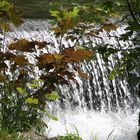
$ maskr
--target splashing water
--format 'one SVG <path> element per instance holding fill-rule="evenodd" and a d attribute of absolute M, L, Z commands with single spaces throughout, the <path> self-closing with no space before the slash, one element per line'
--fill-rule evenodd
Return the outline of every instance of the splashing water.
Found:
<path fill-rule="evenodd" d="M 116 80 L 110 81 L 108 77 L 109 72 L 113 69 L 114 65 L 118 62 L 121 57 L 120 53 L 114 58 L 112 55 L 108 64 L 104 63 L 101 55 L 97 54 L 95 61 L 91 61 L 87 64 L 86 62 L 81 63 L 81 69 L 89 75 L 91 79 L 87 80 L 80 79 L 78 75 L 76 77 L 77 83 L 72 83 L 68 86 L 59 86 L 59 93 L 62 98 L 58 101 L 54 103 L 49 104 L 48 107 L 52 113 L 59 117 L 58 121 L 49 120 L 45 118 L 46 122 L 48 122 L 49 129 L 46 130 L 46 135 L 49 137 L 53 137 L 73 132 L 75 133 L 77 129 L 80 136 L 85 140 L 93 140 L 95 135 L 97 138 L 97 140 L 106 140 L 110 134 L 109 140 L 113 140 L 115 137 L 115 140 L 137 140 L 136 135 L 138 128 L 138 124 L 139 100 L 135 92 L 135 88 L 130 89 L 129 85 L 126 80 L 117 78 Z M 59 41 L 55 37 L 49 30 L 49 26 L 48 22 L 44 21 L 31 21 L 27 20 L 21 27 L 7 34 L 7 38 L 6 43 L 9 43 L 16 39 L 24 38 L 30 40 L 35 40 L 42 41 L 46 40 L 53 43 L 55 47 L 47 47 L 47 52 L 59 52 Z M 132 42 L 126 42 L 118 41 L 114 38 L 109 38 L 105 32 L 99 35 L 103 38 L 102 39 L 92 38 L 93 42 L 93 48 L 97 44 L 108 44 L 113 45 L 114 48 L 118 46 L 126 46 Z M 121 28 L 116 31 L 109 34 L 111 35 L 118 35 L 125 31 Z M 67 47 L 69 46 L 65 40 L 63 40 L 63 44 Z"/>
<path fill-rule="evenodd" d="M 113 140 L 114 137 L 115 139 L 116 140 L 137 140 L 136 133 L 138 129 L 137 122 L 137 113 L 133 114 L 121 114 L 111 113 L 113 112 L 106 113 L 91 111 L 87 111 L 85 112 L 72 112 L 64 113 L 64 115 L 60 116 L 60 117 L 59 121 L 52 121 L 48 122 L 48 126 L 50 127 L 50 132 L 49 130 L 48 136 L 54 136 L 63 135 L 67 133 L 76 133 L 75 126 L 78 131 L 79 135 L 84 139 L 82 140 L 93 140 L 93 139 L 96 135 L 97 140 L 107 140 L 108 137 L 111 132 L 111 134 L 109 140 Z"/>

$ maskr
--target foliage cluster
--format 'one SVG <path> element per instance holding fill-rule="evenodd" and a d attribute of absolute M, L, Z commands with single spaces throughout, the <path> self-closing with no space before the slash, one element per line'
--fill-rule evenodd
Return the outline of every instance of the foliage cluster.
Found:
<path fill-rule="evenodd" d="M 139 39 L 140 29 L 140 14 L 139 16 L 140 10 L 140 2 L 137 0 L 125 0 L 127 1 L 120 0 L 117 0 L 113 1 L 96 1 L 95 0 L 94 5 L 92 5 L 88 3 L 80 4 L 75 4 L 74 2 L 75 10 L 74 8 L 73 12 L 75 15 L 73 21 L 69 21 L 69 23 L 73 23 L 64 28 L 71 28 L 76 24 L 80 22 L 85 23 L 81 25 L 80 24 L 79 28 L 68 33 L 67 39 L 76 40 L 78 35 L 79 38 L 82 38 L 82 36 L 86 36 L 88 40 L 89 41 L 87 46 L 90 46 L 92 39 L 91 37 L 99 38 L 99 34 L 104 31 L 109 32 L 113 30 L 115 30 L 119 27 L 124 29 L 126 31 L 119 36 L 117 35 L 112 36 L 108 34 L 109 38 L 113 37 L 117 39 L 115 40 L 127 42 L 129 44 L 124 46 L 120 44 L 119 43 L 117 48 L 114 47 L 109 44 L 102 44 L 101 46 L 97 45 L 94 49 L 94 52 L 97 52 L 101 54 L 103 58 L 106 63 L 109 61 L 109 56 L 117 54 L 121 54 L 121 59 L 120 57 L 119 64 L 114 65 L 114 70 L 110 73 L 109 78 L 112 80 L 116 78 L 118 76 L 125 77 L 130 83 L 135 85 L 139 85 L 140 81 L 140 77 L 134 72 L 140 72 L 139 61 L 140 52 L 139 49 L 139 45 L 140 37 Z M 72 7 L 68 8 L 65 9 L 65 5 L 60 4 L 63 6 L 62 10 L 54 11 L 52 12 L 52 16 L 56 15 L 57 19 L 59 14 L 59 20 L 60 20 L 58 24 L 62 27 L 67 24 L 64 23 L 68 22 L 69 19 L 64 18 L 67 21 L 63 22 L 62 18 L 66 16 L 61 13 L 68 13 L 65 11 L 71 10 Z M 60 28 L 54 28 L 54 31 L 58 34 L 63 34 L 63 30 L 62 32 Z M 92 26 L 89 30 L 89 24 L 91 27 L 90 23 L 92 23 Z M 126 27 L 122 26 L 126 24 Z M 74 34 L 76 34 L 76 37 L 73 35 Z M 54 5 L 55 9 L 57 8 Z M 74 37 L 71 37 L 72 34 Z M 87 29 L 88 27 L 88 31 L 87 33 Z"/>

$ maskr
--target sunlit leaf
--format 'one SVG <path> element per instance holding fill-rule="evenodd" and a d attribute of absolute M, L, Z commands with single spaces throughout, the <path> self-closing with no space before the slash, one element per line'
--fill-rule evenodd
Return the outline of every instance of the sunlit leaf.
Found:
<path fill-rule="evenodd" d="M 28 87 L 33 88 L 40 88 L 41 87 L 38 83 L 34 83 L 32 84 L 28 84 Z"/>
<path fill-rule="evenodd" d="M 76 49 L 80 49 L 85 50 L 86 48 L 85 47 L 80 45 L 76 45 L 75 47 Z"/>
<path fill-rule="evenodd" d="M 51 119 L 55 121 L 58 121 L 58 118 L 54 116 L 53 115 L 48 113 L 48 111 L 44 110 L 45 114 Z"/>
<path fill-rule="evenodd" d="M 58 94 L 54 91 L 46 95 L 47 99 L 53 101 L 54 101 L 60 98 Z"/>
<path fill-rule="evenodd" d="M 60 54 L 59 54 L 55 54 L 53 55 L 55 59 L 60 60 L 65 56 Z"/>
<path fill-rule="evenodd" d="M 117 74 L 116 71 L 112 71 L 109 75 L 109 79 L 112 80 L 114 80 Z"/>
<path fill-rule="evenodd" d="M 57 10 L 53 11 L 51 10 L 49 11 L 51 16 L 55 17 L 59 20 L 61 20 L 60 11 L 55 11 Z"/>
<path fill-rule="evenodd" d="M 30 104 L 38 104 L 38 99 L 31 98 L 27 98 L 25 101 Z"/>
<path fill-rule="evenodd" d="M 0 10 L 8 11 L 9 10 L 12 8 L 12 5 L 8 2 L 4 0 L 3 0 L 1 1 L 0 2 Z"/>
<path fill-rule="evenodd" d="M 75 7 L 74 6 L 73 11 L 65 11 L 64 13 L 64 17 L 67 17 L 65 18 L 70 17 L 74 17 L 78 16 L 79 11 L 80 11 L 79 7 Z"/>
<path fill-rule="evenodd" d="M 27 95 L 27 93 L 25 89 L 21 87 L 17 87 L 16 90 L 21 94 L 25 96 Z"/>

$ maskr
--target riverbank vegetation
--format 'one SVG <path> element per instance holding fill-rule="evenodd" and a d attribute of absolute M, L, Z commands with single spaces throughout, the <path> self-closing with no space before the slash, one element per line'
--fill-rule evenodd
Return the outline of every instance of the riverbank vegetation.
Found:
<path fill-rule="evenodd" d="M 103 1 L 105 2 L 95 1 L 94 5 L 84 3 L 80 4 L 75 2 L 69 7 L 62 3 L 54 3 L 50 3 L 49 17 L 55 21 L 51 23 L 55 25 L 51 29 L 56 38 L 59 40 L 59 53 L 41 53 L 43 49 L 49 46 L 53 48 L 54 44 L 46 40 L 42 42 L 23 39 L 16 40 L 10 44 L 6 44 L 5 40 L 6 34 L 10 30 L 13 25 L 19 27 L 23 22 L 19 14 L 21 13 L 12 4 L 4 0 L 0 0 L 0 41 L 0 93 L 0 129 L 10 133 L 14 133 L 19 132 L 24 133 L 33 130 L 38 134 L 43 133 L 47 125 L 42 119 L 45 115 L 52 119 L 57 120 L 57 118 L 48 112 L 45 107 L 47 103 L 54 101 L 60 98 L 57 92 L 57 85 L 69 85 L 70 81 L 76 82 L 75 77 L 76 72 L 82 79 L 88 79 L 89 75 L 83 72 L 78 64 L 84 61 L 89 62 L 97 52 L 101 54 L 105 62 L 108 62 L 109 56 L 119 53 L 122 55 L 120 63 L 115 65 L 113 70 L 109 75 L 110 80 L 112 80 L 118 76 L 124 77 L 134 86 L 138 87 L 140 83 L 140 79 L 139 75 L 134 75 L 134 72 L 140 73 L 139 57 L 140 53 L 139 43 L 140 39 L 139 37 L 140 31 L 140 2 L 137 0 L 129 0 Z M 102 46 L 97 46 L 93 48 L 91 41 L 92 37 L 100 38 L 99 34 L 102 32 L 108 32 L 115 31 L 124 24 L 127 25 L 125 29 L 125 33 L 114 37 L 121 41 L 131 41 L 133 44 L 126 46 L 121 45 L 115 48 L 109 44 L 102 44 Z M 69 48 L 65 47 L 62 41 L 63 39 L 72 41 L 74 45 Z M 87 42 L 81 45 L 80 40 L 86 38 Z M 27 57 L 32 56 L 32 61 Z M 41 74 L 37 75 L 36 70 Z M 65 137 L 61 137 L 62 140 Z M 39 52 L 38 54 L 34 52 Z"/>

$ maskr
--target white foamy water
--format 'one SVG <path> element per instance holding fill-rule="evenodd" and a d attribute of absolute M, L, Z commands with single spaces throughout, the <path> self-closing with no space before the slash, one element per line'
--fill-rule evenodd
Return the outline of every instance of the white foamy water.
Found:
<path fill-rule="evenodd" d="M 77 129 L 80 136 L 84 140 L 94 140 L 94 137 L 96 137 L 96 140 L 108 140 L 113 140 L 115 137 L 115 140 L 137 140 L 137 138 L 136 134 L 138 130 L 138 112 L 127 114 L 120 114 L 109 112 L 111 113 L 102 113 L 91 111 L 88 111 L 84 112 L 72 112 L 61 114 L 61 116 L 58 121 L 54 121 L 50 120 L 48 123 L 48 126 L 50 129 L 46 131 L 46 135 L 49 137 L 53 137 L 67 134 L 68 133 L 76 133 L 75 127 Z M 111 132 L 111 134 L 109 138 L 108 137 Z"/>

